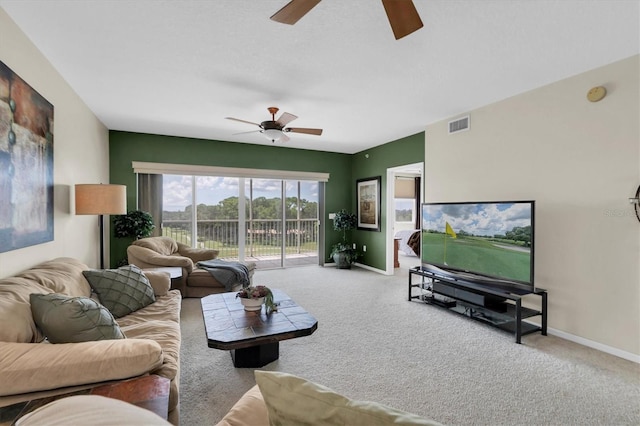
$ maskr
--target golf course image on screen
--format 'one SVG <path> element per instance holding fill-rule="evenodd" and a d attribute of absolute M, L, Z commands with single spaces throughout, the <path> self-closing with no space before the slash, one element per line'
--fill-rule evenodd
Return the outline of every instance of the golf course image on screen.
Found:
<path fill-rule="evenodd" d="M 533 284 L 533 219 L 534 203 L 531 201 L 519 202 L 424 203 L 422 209 L 422 263 L 433 265 L 446 270 L 462 271 L 529 284 Z"/>

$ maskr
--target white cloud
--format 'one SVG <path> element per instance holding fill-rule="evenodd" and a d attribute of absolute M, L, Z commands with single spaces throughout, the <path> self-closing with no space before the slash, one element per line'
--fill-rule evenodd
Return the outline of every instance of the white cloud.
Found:
<path fill-rule="evenodd" d="M 198 204 L 216 205 L 223 199 L 238 196 L 239 190 L 239 178 L 231 177 L 196 176 L 196 195 Z M 164 175 L 163 182 L 163 209 L 169 211 L 181 211 L 192 202 L 192 176 Z M 281 181 L 268 179 L 253 179 L 253 197 L 259 197 L 263 196 L 269 198 L 280 197 Z M 301 182 L 301 198 L 317 202 L 318 196 L 318 182 Z M 286 181 L 287 196 L 297 196 L 297 185 L 291 181 Z M 248 196 L 248 178 L 246 182 Z"/>
<path fill-rule="evenodd" d="M 455 232 L 465 231 L 477 235 L 490 235 L 503 234 L 515 227 L 521 227 L 531 225 L 529 203 L 513 204 L 475 204 L 429 206 L 430 216 L 428 221 L 423 220 L 423 226 L 427 229 L 435 229 L 443 232 L 447 221 Z"/>

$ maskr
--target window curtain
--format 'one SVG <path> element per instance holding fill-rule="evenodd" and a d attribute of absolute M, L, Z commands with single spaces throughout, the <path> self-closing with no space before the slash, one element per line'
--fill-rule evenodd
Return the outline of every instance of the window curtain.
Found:
<path fill-rule="evenodd" d="M 326 200 L 326 182 L 318 182 L 318 216 L 319 220 L 318 243 L 318 262 L 320 266 L 325 266 L 325 259 L 326 255 L 325 250 L 325 232 L 327 224 L 327 219 L 325 206 Z"/>
<path fill-rule="evenodd" d="M 138 173 L 138 192 L 137 197 L 138 209 L 147 212 L 152 216 L 155 227 L 152 232 L 151 236 L 162 236 L 162 213 L 163 207 L 162 203 L 163 195 L 163 176 L 160 174 L 150 174 Z"/>
<path fill-rule="evenodd" d="M 415 190 L 414 189 L 415 197 L 415 213 L 416 211 L 415 220 L 415 229 L 421 229 L 421 177 L 417 176 L 414 180 Z"/>

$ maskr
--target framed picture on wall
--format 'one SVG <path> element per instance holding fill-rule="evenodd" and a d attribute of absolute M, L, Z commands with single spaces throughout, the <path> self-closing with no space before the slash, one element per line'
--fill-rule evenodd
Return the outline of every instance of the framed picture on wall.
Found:
<path fill-rule="evenodd" d="M 380 221 L 381 213 L 381 176 L 366 178 L 357 180 L 357 230 L 381 231 Z"/>
<path fill-rule="evenodd" d="M 6 252 L 51 241 L 54 233 L 53 218 L 54 203 L 53 198 L 53 150 L 54 106 L 0 60 L 0 253 Z"/>

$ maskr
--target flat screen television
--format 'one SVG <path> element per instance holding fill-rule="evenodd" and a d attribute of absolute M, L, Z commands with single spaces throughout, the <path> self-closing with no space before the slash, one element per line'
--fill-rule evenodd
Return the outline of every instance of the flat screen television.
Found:
<path fill-rule="evenodd" d="M 516 293 L 534 291 L 534 231 L 535 201 L 524 201 L 472 202 L 456 202 L 424 203 L 421 208 L 422 236 L 421 264 L 423 269 L 449 277 L 490 286 Z"/>

